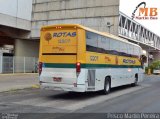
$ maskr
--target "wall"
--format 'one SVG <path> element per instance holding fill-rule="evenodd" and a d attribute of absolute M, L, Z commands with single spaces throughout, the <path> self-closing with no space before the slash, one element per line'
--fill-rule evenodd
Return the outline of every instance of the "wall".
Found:
<path fill-rule="evenodd" d="M 15 42 L 15 56 L 19 56 L 32 57 L 38 57 L 39 53 L 39 42 L 37 41 L 30 40 L 26 40 L 16 39 Z"/>
<path fill-rule="evenodd" d="M 31 20 L 32 6 L 32 0 L 0 0 L 0 13 L 8 15 L 15 17 L 16 17 L 27 20 Z"/>
<path fill-rule="evenodd" d="M 40 34 L 40 28 L 44 25 L 68 23 L 76 23 L 84 25 L 100 31 L 106 32 L 110 32 L 107 26 L 107 22 L 109 22 L 114 25 L 110 30 L 112 34 L 118 35 L 118 30 L 119 10 L 119 0 L 33 0 L 33 7 L 32 26 L 32 32 L 31 36 L 34 38 L 39 38 Z"/>
<path fill-rule="evenodd" d="M 31 28 L 31 23 L 32 7 L 32 0 L 0 0 L 0 25 L 7 26 L 11 27 L 25 30 L 29 30 L 30 32 Z"/>

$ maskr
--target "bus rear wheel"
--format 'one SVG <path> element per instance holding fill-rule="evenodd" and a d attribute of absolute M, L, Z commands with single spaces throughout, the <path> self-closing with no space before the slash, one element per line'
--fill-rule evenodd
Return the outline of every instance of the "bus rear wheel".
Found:
<path fill-rule="evenodd" d="M 110 77 L 106 77 L 104 84 L 104 88 L 103 93 L 104 94 L 106 95 L 110 93 L 111 85 L 110 81 Z"/>

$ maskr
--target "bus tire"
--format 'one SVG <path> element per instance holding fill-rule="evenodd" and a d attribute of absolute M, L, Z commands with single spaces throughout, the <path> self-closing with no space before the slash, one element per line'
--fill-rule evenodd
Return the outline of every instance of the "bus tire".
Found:
<path fill-rule="evenodd" d="M 138 84 L 138 74 L 136 74 L 135 77 L 134 84 L 133 82 L 132 86 L 137 86 Z"/>
<path fill-rule="evenodd" d="M 103 94 L 107 95 L 108 94 L 110 93 L 111 85 L 110 77 L 106 77 L 105 79 L 104 86 Z"/>

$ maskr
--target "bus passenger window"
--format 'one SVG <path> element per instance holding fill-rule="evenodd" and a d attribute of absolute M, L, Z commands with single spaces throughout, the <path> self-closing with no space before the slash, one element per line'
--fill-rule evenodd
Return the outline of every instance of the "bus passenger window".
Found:
<path fill-rule="evenodd" d="M 101 36 L 100 35 L 101 39 L 98 39 L 98 48 L 102 50 L 101 51 L 100 53 L 109 53 L 110 45 L 110 43 L 109 38 L 108 38 Z"/>
<path fill-rule="evenodd" d="M 98 38 L 96 34 L 95 33 L 87 32 L 86 33 L 86 43 L 87 47 L 86 45 L 87 50 L 86 48 L 87 51 L 96 52 L 97 50 L 97 45 L 98 47 L 97 40 Z"/>

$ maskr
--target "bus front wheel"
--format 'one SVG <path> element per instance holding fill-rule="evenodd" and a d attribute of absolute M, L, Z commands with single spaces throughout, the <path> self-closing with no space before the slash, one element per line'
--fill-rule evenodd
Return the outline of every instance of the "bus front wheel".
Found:
<path fill-rule="evenodd" d="M 132 86 L 137 86 L 138 84 L 138 75 L 136 73 L 134 83 L 133 82 Z"/>
<path fill-rule="evenodd" d="M 104 88 L 103 93 L 104 94 L 106 95 L 110 93 L 111 85 L 110 81 L 110 77 L 106 77 L 104 84 Z"/>

